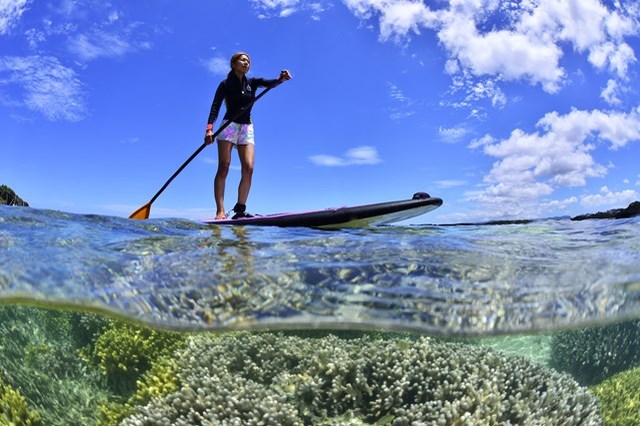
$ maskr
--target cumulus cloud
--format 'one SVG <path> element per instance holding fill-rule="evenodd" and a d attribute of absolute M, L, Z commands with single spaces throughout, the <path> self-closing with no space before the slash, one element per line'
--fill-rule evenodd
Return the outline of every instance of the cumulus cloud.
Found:
<path fill-rule="evenodd" d="M 13 96 L 9 102 L 14 106 L 20 106 L 41 114 L 49 120 L 77 121 L 83 119 L 87 113 L 85 102 L 85 88 L 73 70 L 61 64 L 57 58 L 49 56 L 31 56 L 21 57 L 9 56 L 0 58 L 0 80 L 6 83 L 17 86 L 19 93 Z"/>
<path fill-rule="evenodd" d="M 7 34 L 10 30 L 26 10 L 30 0 L 0 0 L 0 35 Z"/>
<path fill-rule="evenodd" d="M 355 15 L 361 19 L 367 20 L 375 16 L 379 16 L 380 38 L 381 41 L 386 41 L 390 39 L 400 42 L 410 39 L 412 34 L 420 34 L 420 28 L 427 28 L 433 29 L 437 27 L 439 19 L 438 14 L 430 10 L 428 6 L 420 0 L 388 0 L 384 1 L 376 0 L 343 0 L 346 5 Z"/>
<path fill-rule="evenodd" d="M 492 136 L 488 134 L 487 134 L 478 139 L 474 139 L 469 145 L 469 148 L 473 149 L 494 143 L 497 140 Z"/>
<path fill-rule="evenodd" d="M 525 79 L 534 84 L 541 84 L 547 92 L 557 92 L 565 73 L 558 65 L 563 51 L 556 45 L 530 36 L 511 29 L 501 30 L 494 30 L 483 34 L 477 29 L 474 15 L 467 16 L 456 11 L 442 14 L 442 27 L 437 34 L 440 41 L 451 55 L 453 59 L 457 60 L 461 68 L 467 70 L 476 77 L 487 76 L 500 76 L 506 80 L 514 80 Z"/>
<path fill-rule="evenodd" d="M 516 128 L 507 139 L 498 140 L 489 135 L 471 143 L 469 147 L 482 149 L 485 154 L 498 159 L 484 179 L 486 188 L 468 193 L 468 200 L 491 206 L 501 211 L 514 211 L 521 213 L 518 209 L 529 208 L 531 204 L 537 204 L 540 199 L 551 194 L 558 188 L 584 186 L 588 178 L 603 177 L 607 172 L 607 167 L 597 163 L 591 154 L 598 144 L 605 144 L 613 151 L 631 142 L 640 141 L 640 115 L 636 109 L 628 113 L 573 110 L 564 116 L 554 112 L 546 114 L 537 124 L 539 131 L 530 133 Z"/>
<path fill-rule="evenodd" d="M 599 193 L 581 197 L 580 204 L 589 207 L 608 206 L 625 206 L 634 201 L 640 199 L 640 195 L 637 191 L 630 189 L 617 192 L 612 191 L 607 187 L 605 186 L 601 188 Z"/>
<path fill-rule="evenodd" d="M 608 104 L 613 105 L 618 105 L 622 103 L 618 96 L 620 91 L 620 88 L 616 81 L 612 79 L 609 79 L 606 86 L 601 92 L 601 96 Z"/>
<path fill-rule="evenodd" d="M 356 165 L 374 165 L 380 163 L 381 160 L 375 147 L 367 146 L 361 146 L 348 150 L 343 157 L 339 157 L 328 155 L 316 155 L 309 157 L 310 161 L 317 165 L 329 167 L 338 167 Z"/>
<path fill-rule="evenodd" d="M 552 210 L 565 209 L 571 205 L 578 203 L 578 198 L 574 196 L 568 198 L 561 200 L 554 200 L 543 202 L 541 205 L 542 210 L 546 211 L 547 210 Z"/>
<path fill-rule="evenodd" d="M 449 56 L 445 71 L 453 75 L 470 75 L 476 78 L 498 77 L 505 81 L 523 80 L 542 87 L 546 92 L 557 93 L 566 82 L 567 74 L 561 63 L 564 53 L 563 48 L 568 45 L 580 54 L 584 53 L 591 64 L 598 69 L 607 69 L 622 79 L 626 78 L 630 65 L 636 62 L 635 53 L 624 37 L 638 35 L 638 20 L 631 9 L 622 9 L 616 1 L 611 9 L 598 0 L 500 2 L 493 0 L 452 0 L 439 8 L 431 8 L 424 0 L 342 0 L 355 16 L 366 21 L 377 19 L 380 40 L 407 43 L 423 29 L 433 30 Z M 499 105 L 504 101 L 500 96 L 493 101 Z"/>

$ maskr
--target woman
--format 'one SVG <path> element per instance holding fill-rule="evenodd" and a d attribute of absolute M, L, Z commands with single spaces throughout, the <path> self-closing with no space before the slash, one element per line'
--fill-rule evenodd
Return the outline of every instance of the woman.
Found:
<path fill-rule="evenodd" d="M 234 213 L 233 219 L 252 216 L 246 210 L 246 202 L 250 190 L 254 164 L 254 152 L 255 146 L 253 125 L 251 119 L 251 105 L 256 95 L 256 90 L 260 87 L 268 87 L 279 84 L 291 78 L 290 73 L 286 70 L 282 70 L 278 79 L 246 78 L 251 64 L 249 55 L 242 51 L 233 55 L 230 62 L 231 70 L 226 79 L 221 82 L 215 94 L 210 113 L 206 130 L 205 141 L 208 145 L 213 143 L 213 127 L 217 118 L 223 99 L 225 101 L 226 111 L 222 122 L 233 120 L 218 136 L 218 166 L 214 184 L 214 192 L 217 211 L 216 219 L 226 219 L 224 204 L 225 185 L 231 160 L 231 153 L 234 146 L 238 151 L 241 164 L 241 179 L 239 184 L 237 202 L 233 209 Z M 246 111 L 237 117 L 244 107 Z"/>

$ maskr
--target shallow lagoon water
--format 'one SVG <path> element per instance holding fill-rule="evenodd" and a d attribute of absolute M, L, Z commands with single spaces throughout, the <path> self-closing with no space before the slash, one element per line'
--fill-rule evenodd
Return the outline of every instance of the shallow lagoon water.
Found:
<path fill-rule="evenodd" d="M 640 220 L 592 221 L 547 220 L 518 225 L 441 227 L 437 226 L 381 227 L 372 229 L 328 231 L 298 228 L 207 227 L 195 222 L 180 220 L 133 221 L 114 217 L 77 215 L 51 211 L 5 207 L 0 210 L 0 262 L 0 300 L 59 305 L 107 312 L 161 327 L 186 330 L 308 327 L 385 328 L 448 335 L 480 335 L 551 330 L 636 317 L 640 312 Z"/>
<path fill-rule="evenodd" d="M 302 228 L 213 227 L 178 219 L 158 219 L 142 221 L 23 208 L 0 207 L 0 300 L 9 307 L 35 305 L 59 312 L 92 312 L 186 334 L 195 331 L 268 330 L 317 330 L 411 332 L 413 337 L 424 336 L 482 344 L 512 356 L 527 356 L 535 363 L 570 372 L 584 386 L 598 384 L 615 374 L 634 367 L 640 358 L 636 320 L 640 312 L 640 219 L 594 221 L 545 220 L 521 224 L 486 226 L 392 226 L 358 230 L 325 231 Z M 574 368 L 557 357 L 570 352 L 584 335 L 605 353 L 579 362 L 608 373 L 596 378 L 588 368 Z M 3 366 L 9 383 L 19 387 L 20 382 Z M 398 414 L 377 419 L 392 422 L 401 418 Z M 34 331 L 34 342 L 43 340 Z M 559 334 L 572 337 L 558 340 Z"/>

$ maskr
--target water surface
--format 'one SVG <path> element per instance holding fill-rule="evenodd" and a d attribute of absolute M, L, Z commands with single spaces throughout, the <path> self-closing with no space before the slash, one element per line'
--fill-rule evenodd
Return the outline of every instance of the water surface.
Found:
<path fill-rule="evenodd" d="M 640 219 L 571 221 L 567 220 L 545 220 L 522 224 L 491 226 L 391 226 L 368 229 L 328 231 L 300 228 L 235 227 L 206 226 L 196 222 L 178 219 L 131 220 L 122 218 L 2 206 L 0 214 L 0 302 L 23 303 L 103 312 L 160 327 L 188 330 L 287 328 L 347 328 L 408 330 L 435 335 L 484 335 L 555 330 L 636 318 L 640 312 Z"/>

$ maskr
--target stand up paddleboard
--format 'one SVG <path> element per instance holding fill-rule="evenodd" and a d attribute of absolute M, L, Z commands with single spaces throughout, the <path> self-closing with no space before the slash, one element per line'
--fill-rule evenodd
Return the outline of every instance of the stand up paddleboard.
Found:
<path fill-rule="evenodd" d="M 272 214 L 263 216 L 259 215 L 247 218 L 217 220 L 213 219 L 204 220 L 206 224 L 221 225 L 245 225 L 291 227 L 308 227 L 328 229 L 351 228 L 360 228 L 397 222 L 418 216 L 438 208 L 444 202 L 439 198 L 434 198 L 423 192 L 417 192 L 411 199 L 348 207 L 332 208 L 306 212 Z"/>

